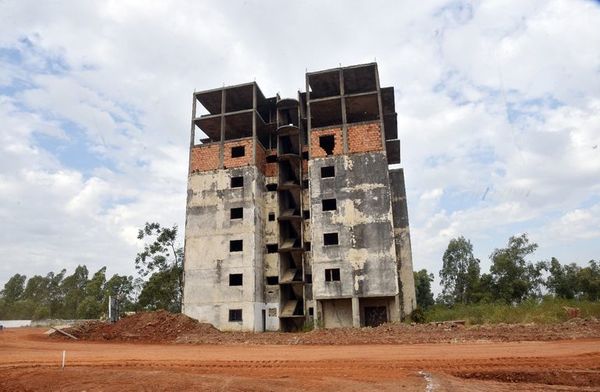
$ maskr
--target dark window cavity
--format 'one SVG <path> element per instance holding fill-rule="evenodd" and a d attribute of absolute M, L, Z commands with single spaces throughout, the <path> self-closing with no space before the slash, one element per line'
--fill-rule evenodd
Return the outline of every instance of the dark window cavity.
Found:
<path fill-rule="evenodd" d="M 336 281 L 340 281 L 340 270 L 339 268 L 336 268 L 332 269 L 325 269 L 325 281 L 329 282 Z"/>
<path fill-rule="evenodd" d="M 310 316 L 314 316 L 314 309 L 313 307 L 309 307 L 308 311 L 309 315 Z"/>
<path fill-rule="evenodd" d="M 276 244 L 268 244 L 266 245 L 267 251 L 267 253 L 277 253 L 278 249 L 278 245 Z"/>
<path fill-rule="evenodd" d="M 335 139 L 334 135 L 324 135 L 319 137 L 319 146 L 325 151 L 327 155 L 332 155 L 335 145 Z"/>
<path fill-rule="evenodd" d="M 229 274 L 229 286 L 242 286 L 243 284 L 243 274 Z"/>
<path fill-rule="evenodd" d="M 325 166 L 321 168 L 321 178 L 327 178 L 334 177 L 335 175 L 335 167 L 333 166 Z"/>
<path fill-rule="evenodd" d="M 229 321 L 232 322 L 241 322 L 242 320 L 242 309 L 230 309 L 229 312 Z"/>
<path fill-rule="evenodd" d="M 237 146 L 231 148 L 231 156 L 232 158 L 236 158 L 245 156 L 245 146 Z"/>
<path fill-rule="evenodd" d="M 322 210 L 325 211 L 334 211 L 338 208 L 337 207 L 336 199 L 323 199 L 322 202 Z"/>
<path fill-rule="evenodd" d="M 303 180 L 302 182 L 302 186 L 304 189 L 308 189 L 309 187 L 309 180 Z"/>
<path fill-rule="evenodd" d="M 231 240 L 230 243 L 230 252 L 241 252 L 243 249 L 243 240 Z"/>
<path fill-rule="evenodd" d="M 305 274 L 305 283 L 310 284 L 312 283 L 312 274 Z"/>
<path fill-rule="evenodd" d="M 237 177 L 232 177 L 231 180 L 231 188 L 236 188 L 245 186 L 244 185 L 244 178 L 241 176 Z"/>
<path fill-rule="evenodd" d="M 268 221 L 274 221 L 275 219 L 275 213 L 271 212 L 268 215 Z"/>
<path fill-rule="evenodd" d="M 267 275 L 266 280 L 267 285 L 277 285 L 278 283 L 278 276 L 268 276 Z"/>
<path fill-rule="evenodd" d="M 303 151 L 302 154 L 302 159 L 307 160 L 308 160 L 309 156 L 308 151 Z"/>
<path fill-rule="evenodd" d="M 311 251 L 311 242 L 308 241 L 304 243 L 304 247 L 305 251 Z"/>
<path fill-rule="evenodd" d="M 277 156 L 275 155 L 270 155 L 266 157 L 266 163 L 276 163 L 277 161 Z"/>
<path fill-rule="evenodd" d="M 338 233 L 326 233 L 323 235 L 324 245 L 338 245 Z"/>
<path fill-rule="evenodd" d="M 303 210 L 303 219 L 310 219 L 310 211 L 308 210 Z"/>
<path fill-rule="evenodd" d="M 241 208 L 231 208 L 230 211 L 230 219 L 243 219 L 243 208 L 239 207 Z"/>
<path fill-rule="evenodd" d="M 275 183 L 269 183 L 271 184 L 267 184 L 266 187 L 267 191 L 276 191 L 277 189 L 277 184 Z"/>

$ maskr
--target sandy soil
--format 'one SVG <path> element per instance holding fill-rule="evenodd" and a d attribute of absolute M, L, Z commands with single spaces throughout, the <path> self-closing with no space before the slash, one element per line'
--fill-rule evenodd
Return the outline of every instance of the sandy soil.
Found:
<path fill-rule="evenodd" d="M 301 389 L 307 391 L 339 390 L 350 391 L 458 391 L 462 390 L 477 391 L 577 391 L 600 390 L 600 339 L 582 339 L 535 342 L 489 342 L 481 341 L 454 343 L 351 345 L 197 345 L 66 341 L 47 338 L 41 329 L 24 328 L 0 331 L 0 391 L 178 391 L 193 390 L 254 391 L 289 391 Z M 60 370 L 62 350 L 67 350 L 66 369 Z"/>

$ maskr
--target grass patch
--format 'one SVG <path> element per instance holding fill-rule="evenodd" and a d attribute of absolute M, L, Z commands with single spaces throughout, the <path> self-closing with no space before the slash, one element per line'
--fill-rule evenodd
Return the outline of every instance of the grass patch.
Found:
<path fill-rule="evenodd" d="M 563 307 L 580 308 L 580 318 L 587 318 L 591 317 L 600 318 L 600 301 L 569 300 L 563 299 L 547 298 L 543 300 L 529 300 L 516 305 L 509 305 L 502 303 L 486 303 L 466 305 L 457 305 L 451 308 L 443 305 L 434 305 L 424 312 L 426 322 L 432 322 L 454 320 L 465 320 L 467 324 L 526 323 L 549 324 L 567 321 L 569 316 Z"/>

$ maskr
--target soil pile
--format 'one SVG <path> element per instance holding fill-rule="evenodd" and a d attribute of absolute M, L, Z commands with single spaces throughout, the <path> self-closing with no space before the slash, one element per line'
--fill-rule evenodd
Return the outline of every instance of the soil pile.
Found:
<path fill-rule="evenodd" d="M 125 317 L 113 324 L 96 321 L 83 323 L 64 330 L 82 340 L 104 340 L 158 342 L 173 342 L 180 336 L 186 334 L 193 334 L 197 336 L 220 334 L 220 332 L 210 324 L 201 323 L 196 320 L 182 314 L 175 314 L 162 310 L 154 312 L 144 312 Z M 57 332 L 52 335 L 62 337 Z"/>

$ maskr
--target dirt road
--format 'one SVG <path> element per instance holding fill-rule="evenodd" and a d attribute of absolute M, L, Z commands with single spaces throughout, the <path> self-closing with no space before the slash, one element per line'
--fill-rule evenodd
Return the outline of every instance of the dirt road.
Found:
<path fill-rule="evenodd" d="M 59 341 L 50 339 L 39 329 L 13 329 L 0 332 L 0 389 L 10 391 L 34 390 L 57 391 L 175 391 L 198 390 L 249 391 L 335 390 L 354 391 L 455 391 L 459 390 L 480 391 L 548 390 L 565 391 L 600 390 L 600 339 L 536 342 L 477 342 L 450 344 L 374 345 L 338 346 L 316 345 L 193 345 Z M 67 350 L 66 369 L 60 370 L 62 350 Z"/>

